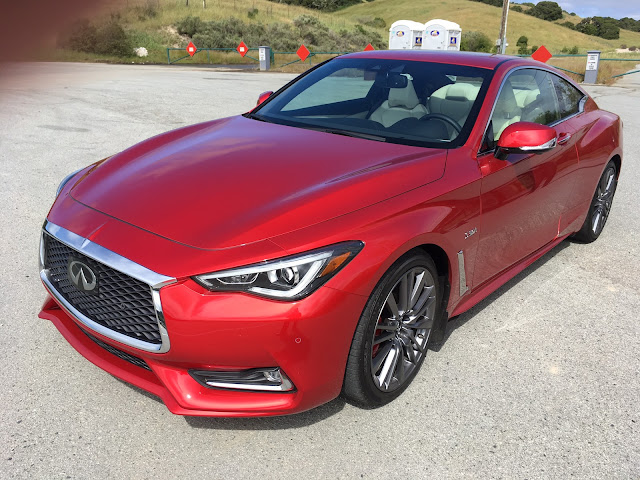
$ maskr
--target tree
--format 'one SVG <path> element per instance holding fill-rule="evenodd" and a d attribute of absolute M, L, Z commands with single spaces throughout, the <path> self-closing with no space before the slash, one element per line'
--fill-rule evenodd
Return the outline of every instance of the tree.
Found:
<path fill-rule="evenodd" d="M 575 26 L 576 30 L 589 35 L 596 36 L 606 39 L 618 39 L 620 35 L 620 28 L 617 20 L 610 17 L 589 17 L 584 19 Z"/>
<path fill-rule="evenodd" d="M 547 1 L 541 1 L 536 5 L 531 8 L 525 13 L 544 20 L 550 21 L 554 21 L 563 18 L 562 8 L 555 2 Z"/>
<path fill-rule="evenodd" d="M 518 54 L 522 55 L 526 55 L 529 53 L 528 50 L 528 39 L 527 37 L 523 35 L 518 39 L 516 44 L 518 48 Z"/>

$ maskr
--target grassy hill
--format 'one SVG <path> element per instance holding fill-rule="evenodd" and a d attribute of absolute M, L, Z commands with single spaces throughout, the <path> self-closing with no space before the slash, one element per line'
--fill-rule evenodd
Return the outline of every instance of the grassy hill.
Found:
<path fill-rule="evenodd" d="M 423 22 L 436 18 L 451 20 L 459 24 L 463 31 L 479 31 L 485 33 L 491 40 L 498 39 L 501 20 L 501 8 L 467 0 L 445 0 L 425 2 L 416 2 L 412 0 L 376 0 L 374 1 L 355 5 L 335 13 L 337 17 L 354 21 L 359 17 L 367 15 L 382 18 L 389 24 L 400 19 L 408 19 Z M 640 46 L 640 33 L 621 30 L 619 40 L 607 40 L 577 32 L 552 22 L 545 21 L 525 14 L 511 10 L 508 19 L 508 44 L 507 53 L 513 54 L 517 52 L 516 41 L 521 35 L 528 36 L 529 45 L 544 45 L 552 52 L 560 52 L 561 48 L 577 46 L 582 54 L 591 49 L 596 49 L 611 53 L 622 44 Z M 578 23 L 581 19 L 576 16 L 565 15 L 563 20 Z"/>
<path fill-rule="evenodd" d="M 484 33 L 493 41 L 500 34 L 501 8 L 467 0 L 431 0 L 427 2 L 417 2 L 413 0 L 372 0 L 330 13 L 264 0 L 208 0 L 206 10 L 199 0 L 192 0 L 187 7 L 185 0 L 110 0 L 102 9 L 101 14 L 103 21 L 115 16 L 130 36 L 134 47 L 146 47 L 150 55 L 144 58 L 130 57 L 125 62 L 150 63 L 166 63 L 166 47 L 184 48 L 189 41 L 189 37 L 179 35 L 175 28 L 176 23 L 189 16 L 196 16 L 204 21 L 221 20 L 235 17 L 249 25 L 292 24 L 297 17 L 307 14 L 315 17 L 332 31 L 339 35 L 346 30 L 354 32 L 377 17 L 384 20 L 386 27 L 365 26 L 367 30 L 379 34 L 385 45 L 388 39 L 388 28 L 395 20 L 406 19 L 425 22 L 431 19 L 442 18 L 459 23 L 464 31 L 478 31 Z M 529 37 L 529 46 L 545 45 L 552 53 L 560 53 L 562 49 L 577 46 L 581 54 L 590 49 L 600 49 L 608 56 L 613 56 L 613 52 L 623 44 L 640 47 L 640 33 L 622 30 L 619 39 L 608 40 L 583 34 L 554 23 L 511 10 L 509 16 L 507 53 L 513 54 L 517 52 L 516 41 L 522 35 Z M 82 61 L 107 61 L 122 62 L 121 58 L 64 50 L 45 54 L 46 59 Z M 240 63 L 244 61 L 236 52 L 219 54 L 211 58 L 213 63 Z M 554 64 L 578 71 L 584 71 L 583 59 L 577 59 L 560 64 L 561 60 L 551 60 Z M 635 67 L 623 62 L 608 62 L 619 63 L 614 74 Z M 567 15 L 557 22 L 570 21 L 577 24 L 581 17 Z M 281 65 L 298 57 L 294 56 L 281 56 L 276 63 Z M 201 52 L 194 60 L 186 59 L 185 63 L 207 61 Z M 100 22 L 100 18 L 92 18 L 92 22 Z M 632 54 L 636 59 L 640 54 Z"/>

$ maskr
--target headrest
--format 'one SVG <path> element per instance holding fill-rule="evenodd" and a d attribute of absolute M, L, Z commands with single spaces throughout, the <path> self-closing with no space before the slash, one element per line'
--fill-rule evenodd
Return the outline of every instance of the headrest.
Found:
<path fill-rule="evenodd" d="M 511 84 L 509 80 L 507 80 L 504 85 L 500 94 L 494 110 L 494 115 L 506 118 L 510 118 L 513 116 L 518 115 L 520 110 Z"/>
<path fill-rule="evenodd" d="M 477 95 L 477 90 L 471 85 L 463 83 L 459 83 L 450 85 L 446 92 L 446 100 L 463 101 L 474 101 Z"/>
<path fill-rule="evenodd" d="M 531 91 L 525 98 L 523 106 L 526 107 L 538 100 L 539 95 L 536 91 Z"/>
<path fill-rule="evenodd" d="M 403 107 L 407 109 L 414 109 L 419 103 L 419 99 L 412 84 L 412 80 L 408 78 L 408 82 L 406 88 L 391 88 L 389 91 L 388 103 L 389 107 Z"/>

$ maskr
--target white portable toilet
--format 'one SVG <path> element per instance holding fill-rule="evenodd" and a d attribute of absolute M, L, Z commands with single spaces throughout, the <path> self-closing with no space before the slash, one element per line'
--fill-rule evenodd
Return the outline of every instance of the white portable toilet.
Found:
<path fill-rule="evenodd" d="M 425 25 L 421 23 L 409 20 L 400 20 L 393 23 L 389 30 L 389 50 L 410 49 L 421 49 L 423 42 L 423 34 L 425 29 Z"/>
<path fill-rule="evenodd" d="M 427 50 L 441 50 L 460 51 L 461 27 L 456 23 L 440 19 L 435 19 L 426 23 L 421 48 Z"/>

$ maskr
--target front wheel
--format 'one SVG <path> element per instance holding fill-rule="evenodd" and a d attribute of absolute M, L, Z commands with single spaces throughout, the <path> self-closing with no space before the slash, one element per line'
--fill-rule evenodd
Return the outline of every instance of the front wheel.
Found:
<path fill-rule="evenodd" d="M 595 241 L 600 235 L 605 225 L 609 215 L 617 185 L 617 169 L 614 162 L 610 161 L 607 165 L 601 177 L 590 205 L 588 213 L 584 223 L 580 230 L 572 237 L 578 241 L 588 243 Z"/>
<path fill-rule="evenodd" d="M 434 261 L 428 256 L 422 253 L 408 255 L 400 259 L 387 271 L 374 290 L 366 305 L 356 330 L 348 358 L 342 395 L 354 403 L 370 409 L 384 405 L 399 396 L 415 377 L 426 356 L 429 337 L 441 302 L 442 291 Z"/>

